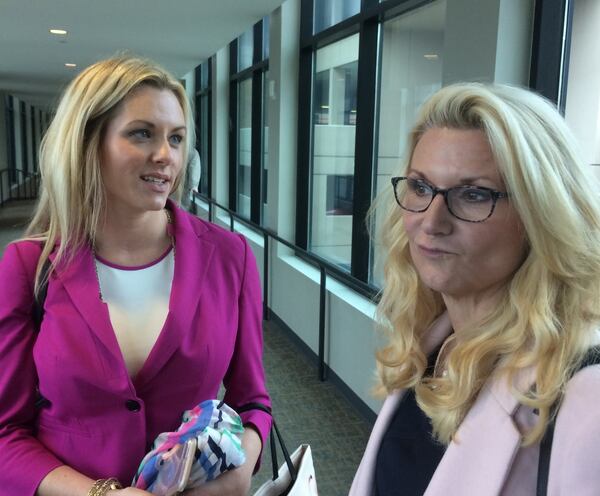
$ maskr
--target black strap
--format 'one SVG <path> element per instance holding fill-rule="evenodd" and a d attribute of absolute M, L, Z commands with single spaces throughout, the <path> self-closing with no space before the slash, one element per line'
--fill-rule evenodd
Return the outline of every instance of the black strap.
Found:
<path fill-rule="evenodd" d="M 42 267 L 40 275 L 40 285 L 37 294 L 34 293 L 34 299 L 32 309 L 32 317 L 34 324 L 34 332 L 39 333 L 44 314 L 44 306 L 47 294 L 49 273 L 51 268 L 51 260 L 47 258 Z M 38 388 L 36 388 L 36 396 L 35 407 L 37 411 L 50 405 L 50 401 L 43 397 L 40 393 Z M 35 280 L 33 285 L 35 288 Z"/>
<path fill-rule="evenodd" d="M 32 310 L 32 316 L 35 326 L 36 333 L 39 332 L 44 314 L 44 306 L 47 294 L 49 273 L 51 266 L 51 262 L 49 258 L 47 258 L 42 267 L 40 275 L 40 285 L 37 294 L 34 294 L 34 300 Z"/>
<path fill-rule="evenodd" d="M 537 479 L 537 489 L 536 496 L 546 496 L 547 492 L 552 445 L 555 426 L 555 421 L 559 406 L 558 402 L 551 407 L 551 419 L 548 424 L 546 431 L 540 445 L 539 461 Z M 588 366 L 600 364 L 600 346 L 590 349 L 579 366 L 573 371 L 573 375 Z"/>
<path fill-rule="evenodd" d="M 260 403 L 249 403 L 235 409 L 239 414 L 251 410 L 260 410 L 269 414 L 272 418 L 272 423 L 270 435 L 270 440 L 271 456 L 273 475 L 273 480 L 276 480 L 279 476 L 279 465 L 277 459 L 276 439 L 278 442 L 283 455 L 291 477 L 291 484 L 282 494 L 282 496 L 288 493 L 291 488 L 294 484 L 297 478 L 297 471 L 292 461 L 282 436 L 273 417 L 272 412 L 270 408 Z"/>

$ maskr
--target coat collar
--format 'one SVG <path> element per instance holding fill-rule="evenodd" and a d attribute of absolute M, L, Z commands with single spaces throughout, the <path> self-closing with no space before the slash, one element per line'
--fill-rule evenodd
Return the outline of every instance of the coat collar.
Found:
<path fill-rule="evenodd" d="M 215 247 L 213 243 L 204 236 L 208 229 L 202 221 L 192 222 L 192 217 L 169 199 L 166 207 L 172 212 L 175 246 L 175 265 L 169 305 L 169 312 L 162 331 L 148 358 L 133 381 L 136 387 L 142 387 L 154 377 L 166 363 L 179 346 L 194 317 L 203 288 L 206 275 Z M 75 307 L 102 344 L 122 364 L 118 369 L 126 374 L 126 369 L 118 343 L 110 321 L 107 305 L 99 299 L 99 285 L 94 263 L 93 253 L 89 246 L 84 246 L 76 251 L 68 264 L 57 269 L 56 276 L 61 282 Z"/>
<path fill-rule="evenodd" d="M 500 494 L 512 465 L 513 460 L 520 447 L 521 435 L 514 421 L 514 415 L 519 407 L 519 403 L 513 393 L 513 387 L 503 378 L 491 377 L 485 385 L 458 430 L 454 441 L 450 443 L 432 478 L 424 496 L 445 496 L 475 494 Z M 372 493 L 374 479 L 376 459 L 382 439 L 404 394 L 404 389 L 391 394 L 386 400 L 378 417 L 353 484 L 351 492 L 351 496 L 359 496 Z M 424 338 L 423 349 L 426 354 L 431 353 L 451 333 L 451 324 L 448 316 L 445 312 L 434 322 Z M 524 391 L 534 382 L 534 369 L 529 369 L 522 372 L 515 380 L 519 390 Z"/>
<path fill-rule="evenodd" d="M 460 426 L 453 441 L 449 445 L 432 478 L 424 496 L 440 496 L 472 494 L 500 494 L 513 464 L 514 459 L 521 446 L 522 436 L 514 420 L 516 412 L 520 406 L 514 391 L 525 391 L 531 387 L 535 379 L 535 368 L 527 368 L 517 374 L 511 384 L 506 375 L 490 377 L 482 389 Z M 460 476 L 456 477 L 459 470 Z"/>
<path fill-rule="evenodd" d="M 466 494 L 500 494 L 515 457 L 520 447 L 521 435 L 514 422 L 513 415 L 518 406 L 518 402 L 510 392 L 510 388 L 504 387 L 496 388 L 496 383 L 485 386 L 468 412 L 457 432 L 454 440 L 450 443 L 429 484 L 424 496 L 439 496 L 451 494 L 461 495 Z M 503 390 L 499 396 L 493 392 L 497 389 Z"/>

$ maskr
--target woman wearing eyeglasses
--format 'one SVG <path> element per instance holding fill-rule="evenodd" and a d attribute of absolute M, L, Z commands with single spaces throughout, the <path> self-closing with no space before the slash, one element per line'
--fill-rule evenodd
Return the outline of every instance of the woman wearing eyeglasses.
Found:
<path fill-rule="evenodd" d="M 599 495 L 600 471 L 596 463 L 600 454 L 600 366 L 580 367 L 599 340 L 597 330 L 600 317 L 600 208 L 596 183 L 579 157 L 565 123 L 551 104 L 530 92 L 512 87 L 459 84 L 439 90 L 424 106 L 409 140 L 407 162 L 400 176 L 391 179 L 395 199 L 381 199 L 378 209 L 387 209 L 382 234 L 387 253 L 383 294 L 378 309 L 381 326 L 388 336 L 388 345 L 378 351 L 379 392 L 387 397 L 379 415 L 350 492 L 351 496 L 545 495 L 555 495 Z M 539 447 L 559 404 L 553 439 L 544 438 L 551 456 L 547 470 Z"/>

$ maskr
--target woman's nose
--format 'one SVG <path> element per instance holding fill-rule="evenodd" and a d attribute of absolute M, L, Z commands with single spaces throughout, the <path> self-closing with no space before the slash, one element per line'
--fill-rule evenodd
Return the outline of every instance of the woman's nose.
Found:
<path fill-rule="evenodd" d="M 169 141 L 167 137 L 158 140 L 155 147 L 154 151 L 153 156 L 154 161 L 160 163 L 168 163 L 171 159 L 172 150 Z"/>
<path fill-rule="evenodd" d="M 431 235 L 448 234 L 451 232 L 452 226 L 452 215 L 449 211 L 443 194 L 436 194 L 428 208 L 423 214 L 424 216 L 422 224 L 422 228 L 426 233 Z"/>

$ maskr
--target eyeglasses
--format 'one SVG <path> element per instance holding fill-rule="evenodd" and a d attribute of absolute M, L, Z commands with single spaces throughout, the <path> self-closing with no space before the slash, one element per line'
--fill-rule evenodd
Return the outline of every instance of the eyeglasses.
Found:
<path fill-rule="evenodd" d="M 491 216 L 495 208 L 497 200 L 503 198 L 508 198 L 508 193 L 498 191 L 490 188 L 465 185 L 444 189 L 437 188 L 423 180 L 407 177 L 392 177 L 391 182 L 393 186 L 396 200 L 400 207 L 410 212 L 423 212 L 427 210 L 437 194 L 442 194 L 449 212 L 458 219 L 469 222 L 483 222 Z"/>

